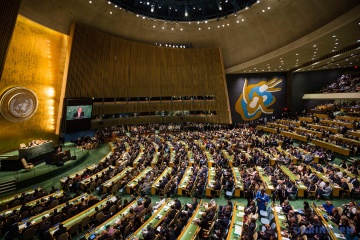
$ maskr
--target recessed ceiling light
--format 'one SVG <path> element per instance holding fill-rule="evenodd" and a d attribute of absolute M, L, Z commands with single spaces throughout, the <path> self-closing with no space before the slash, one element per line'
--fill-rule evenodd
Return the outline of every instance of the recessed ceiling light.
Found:
<path fill-rule="evenodd" d="M 210 30 L 210 27 L 207 28 Z"/>
<path fill-rule="evenodd" d="M 270 10 L 270 7 L 267 8 Z"/>
<path fill-rule="evenodd" d="M 338 42 L 336 42 L 335 45 L 338 45 Z"/>
<path fill-rule="evenodd" d="M 201 30 L 201 28 L 198 29 Z"/>
<path fill-rule="evenodd" d="M 316 47 L 316 45 L 313 45 L 313 47 Z"/>
<path fill-rule="evenodd" d="M 296 56 L 298 56 L 298 53 L 296 53 Z"/>
<path fill-rule="evenodd" d="M 112 14 L 112 12 L 109 13 Z"/>
<path fill-rule="evenodd" d="M 265 12 L 265 10 L 262 10 L 262 12 Z"/>
<path fill-rule="evenodd" d="M 335 35 L 331 36 L 334 38 L 337 36 Z"/>
<path fill-rule="evenodd" d="M 155 26 L 154 24 L 153 28 L 157 27 Z"/>
<path fill-rule="evenodd" d="M 89 1 L 90 5 L 92 2 L 93 1 Z"/>
<path fill-rule="evenodd" d="M 161 28 L 164 29 L 164 27 Z"/>
<path fill-rule="evenodd" d="M 171 28 L 171 30 L 174 30 L 174 28 Z"/>
<path fill-rule="evenodd" d="M 241 20 L 244 21 L 244 19 Z"/>
<path fill-rule="evenodd" d="M 180 30 L 183 31 L 182 27 Z"/>
<path fill-rule="evenodd" d="M 239 23 L 239 21 L 236 22 Z"/>

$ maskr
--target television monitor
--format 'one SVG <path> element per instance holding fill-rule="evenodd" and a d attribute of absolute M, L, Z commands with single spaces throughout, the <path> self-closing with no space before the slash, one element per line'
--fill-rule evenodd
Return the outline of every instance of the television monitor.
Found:
<path fill-rule="evenodd" d="M 65 105 L 63 117 L 65 119 L 66 133 L 70 133 L 84 131 L 89 130 L 91 126 L 91 122 L 93 103 L 92 99 L 65 99 Z"/>

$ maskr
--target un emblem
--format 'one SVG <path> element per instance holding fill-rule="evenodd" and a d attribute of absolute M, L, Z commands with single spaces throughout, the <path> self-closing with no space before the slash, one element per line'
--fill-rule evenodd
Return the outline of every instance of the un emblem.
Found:
<path fill-rule="evenodd" d="M 34 92 L 29 89 L 21 87 L 15 87 L 7 90 L 2 96 L 0 102 L 0 112 L 3 117 L 8 120 L 14 122 L 18 122 L 26 120 L 32 117 L 37 110 L 38 102 L 37 98 Z"/>
<path fill-rule="evenodd" d="M 242 93 L 238 99 L 235 105 L 235 109 L 241 116 L 243 120 L 248 121 L 254 120 L 260 117 L 261 113 L 269 114 L 273 114 L 273 109 L 268 108 L 275 103 L 276 99 L 272 93 L 276 92 L 281 90 L 281 88 L 276 88 L 274 87 L 283 81 L 275 78 L 269 81 L 262 81 L 256 84 L 248 85 L 248 82 L 246 78 L 244 84 Z"/>

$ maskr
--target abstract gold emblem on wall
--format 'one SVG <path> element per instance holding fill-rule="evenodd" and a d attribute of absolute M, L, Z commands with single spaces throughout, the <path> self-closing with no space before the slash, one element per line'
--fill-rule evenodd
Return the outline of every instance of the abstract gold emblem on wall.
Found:
<path fill-rule="evenodd" d="M 276 88 L 274 87 L 283 81 L 275 78 L 269 81 L 261 81 L 255 84 L 248 85 L 248 81 L 246 78 L 244 84 L 242 93 L 238 99 L 235 105 L 235 109 L 241 116 L 243 120 L 248 121 L 254 120 L 260 117 L 261 113 L 269 114 L 273 114 L 273 109 L 268 108 L 275 103 L 276 99 L 271 92 L 281 91 L 281 88 Z"/>
<path fill-rule="evenodd" d="M 3 117 L 9 121 L 13 122 L 17 122 L 24 121 L 31 118 L 35 113 L 37 109 L 38 105 L 38 101 L 36 96 L 34 92 L 29 89 L 21 87 L 14 87 L 9 89 L 1 96 L 0 101 L 0 112 Z"/>

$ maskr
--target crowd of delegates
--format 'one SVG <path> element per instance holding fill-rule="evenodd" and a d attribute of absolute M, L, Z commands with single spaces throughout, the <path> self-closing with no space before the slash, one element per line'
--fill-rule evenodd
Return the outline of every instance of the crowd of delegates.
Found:
<path fill-rule="evenodd" d="M 351 134 L 351 131 L 356 131 L 360 126 L 359 122 L 354 119 L 353 123 L 353 128 L 349 129 L 344 125 L 338 125 L 334 123 L 320 122 L 318 117 L 313 116 L 309 115 L 312 117 L 313 121 L 312 123 L 308 123 L 304 121 L 296 121 L 288 119 L 276 120 L 264 121 L 259 125 L 265 125 L 271 127 L 276 128 L 279 133 L 282 131 L 293 132 L 299 135 L 305 136 L 308 142 L 315 139 L 319 140 L 343 147 L 349 149 L 352 155 L 356 155 L 360 154 L 360 144 L 359 144 L 351 140 L 359 141 L 359 136 Z M 349 120 L 332 120 L 339 123 L 349 123 Z M 330 127 L 336 130 L 339 133 L 334 133 L 325 127 Z M 322 126 L 325 128 L 318 128 Z M 328 153 L 331 151 L 327 151 Z"/>
<path fill-rule="evenodd" d="M 244 193 L 248 203 L 246 210 L 246 225 L 244 239 L 251 239 L 255 228 L 257 210 L 265 210 L 271 201 L 279 200 L 284 206 L 284 211 L 290 213 L 288 199 L 297 196 L 297 183 L 290 180 L 288 176 L 281 170 L 278 164 L 285 165 L 308 187 L 307 193 L 312 193 L 315 198 L 319 199 L 330 195 L 334 184 L 342 186 L 344 195 L 348 189 L 351 197 L 355 198 L 360 194 L 359 181 L 355 178 L 346 175 L 335 166 L 328 163 L 324 166 L 314 163 L 314 157 L 318 156 L 326 162 L 333 160 L 335 156 L 330 152 L 316 146 L 304 144 L 295 146 L 291 138 L 278 134 L 265 134 L 261 131 L 256 129 L 256 123 L 269 121 L 266 119 L 237 125 L 232 128 L 227 125 L 215 124 L 188 124 L 182 127 L 182 132 L 171 132 L 168 125 L 160 134 L 142 134 L 137 130 L 131 135 L 122 135 L 124 128 L 110 128 L 97 131 L 96 138 L 100 140 L 117 130 L 121 140 L 114 142 L 111 153 L 94 167 L 88 167 L 83 172 L 65 180 L 63 189 L 68 193 L 74 192 L 77 197 L 83 192 L 93 193 L 95 190 L 99 196 L 105 196 L 123 191 L 130 182 L 147 168 L 151 166 L 151 171 L 137 179 L 136 186 L 131 189 L 131 200 L 116 207 L 117 211 L 135 199 L 134 195 L 143 197 L 136 208 L 130 210 L 130 215 L 125 218 L 114 227 L 107 228 L 99 238 L 104 239 L 110 235 L 122 236 L 127 235 L 126 228 L 132 221 L 132 228 L 128 231 L 133 232 L 142 225 L 155 209 L 159 208 L 166 198 L 174 196 L 185 173 L 189 173 L 189 180 L 182 195 L 193 197 L 193 202 L 184 206 L 176 206 L 176 224 L 171 224 L 172 218 L 168 218 L 159 229 L 148 228 L 144 235 L 149 235 L 149 239 L 153 239 L 154 234 L 159 234 L 167 239 L 176 239 L 191 216 L 198 203 L 197 198 L 203 198 L 209 172 L 208 161 L 212 160 L 215 173 L 212 196 L 216 197 L 218 191 L 222 188 L 224 193 L 230 192 L 234 189 L 235 181 L 229 162 L 238 167 L 244 187 Z M 196 223 L 201 227 L 200 236 L 220 239 L 225 236 L 232 208 L 231 201 L 228 205 L 218 207 L 219 211 L 216 216 L 215 202 L 211 202 L 206 208 L 205 215 Z M 149 195 L 152 185 L 172 162 L 172 170 L 160 179 L 157 193 L 162 195 L 159 202 L 149 207 Z M 107 208 L 98 211 L 103 213 L 101 219 L 95 217 L 89 221 L 95 226 L 109 219 L 112 213 L 109 209 L 117 203 L 109 200 Z M 265 192 L 266 185 L 263 181 L 256 167 L 262 166 L 265 173 L 269 178 L 275 189 L 269 197 Z M 263 239 L 271 239 L 274 235 L 271 226 L 267 226 L 257 234 Z M 123 171 L 128 167 L 132 167 L 131 172 L 127 173 L 117 182 L 111 182 L 112 178 Z M 95 203 L 84 199 L 82 204 L 73 214 L 84 210 Z M 344 163 L 340 166 L 357 175 L 358 166 Z M 209 219 L 215 219 L 215 233 L 207 232 Z M 294 157 L 303 160 L 305 164 L 293 165 L 290 160 Z M 69 217 L 68 213 L 62 210 L 58 218 L 61 222 Z M 316 172 L 323 172 L 330 181 L 325 182 L 317 176 Z M 160 129 L 163 125 L 148 125 L 146 130 Z M 270 166 L 270 161 L 273 157 L 277 159 L 277 165 Z M 61 234 L 64 227 L 60 226 L 57 235 Z M 146 209 L 145 216 L 139 215 Z M 77 142 L 87 142 L 85 138 Z M 290 216 L 289 220 L 290 226 L 293 221 Z M 350 183 L 353 188 L 346 188 Z M 111 185 L 104 187 L 105 182 Z M 152 164 L 153 159 L 158 160 Z M 140 130 L 140 125 L 135 127 Z"/>
<path fill-rule="evenodd" d="M 335 93 L 354 92 L 359 92 L 360 90 L 360 80 L 359 82 L 360 77 L 359 75 L 355 75 L 345 74 L 338 78 L 337 80 L 330 84 L 324 87 L 319 91 L 322 93 Z"/>

